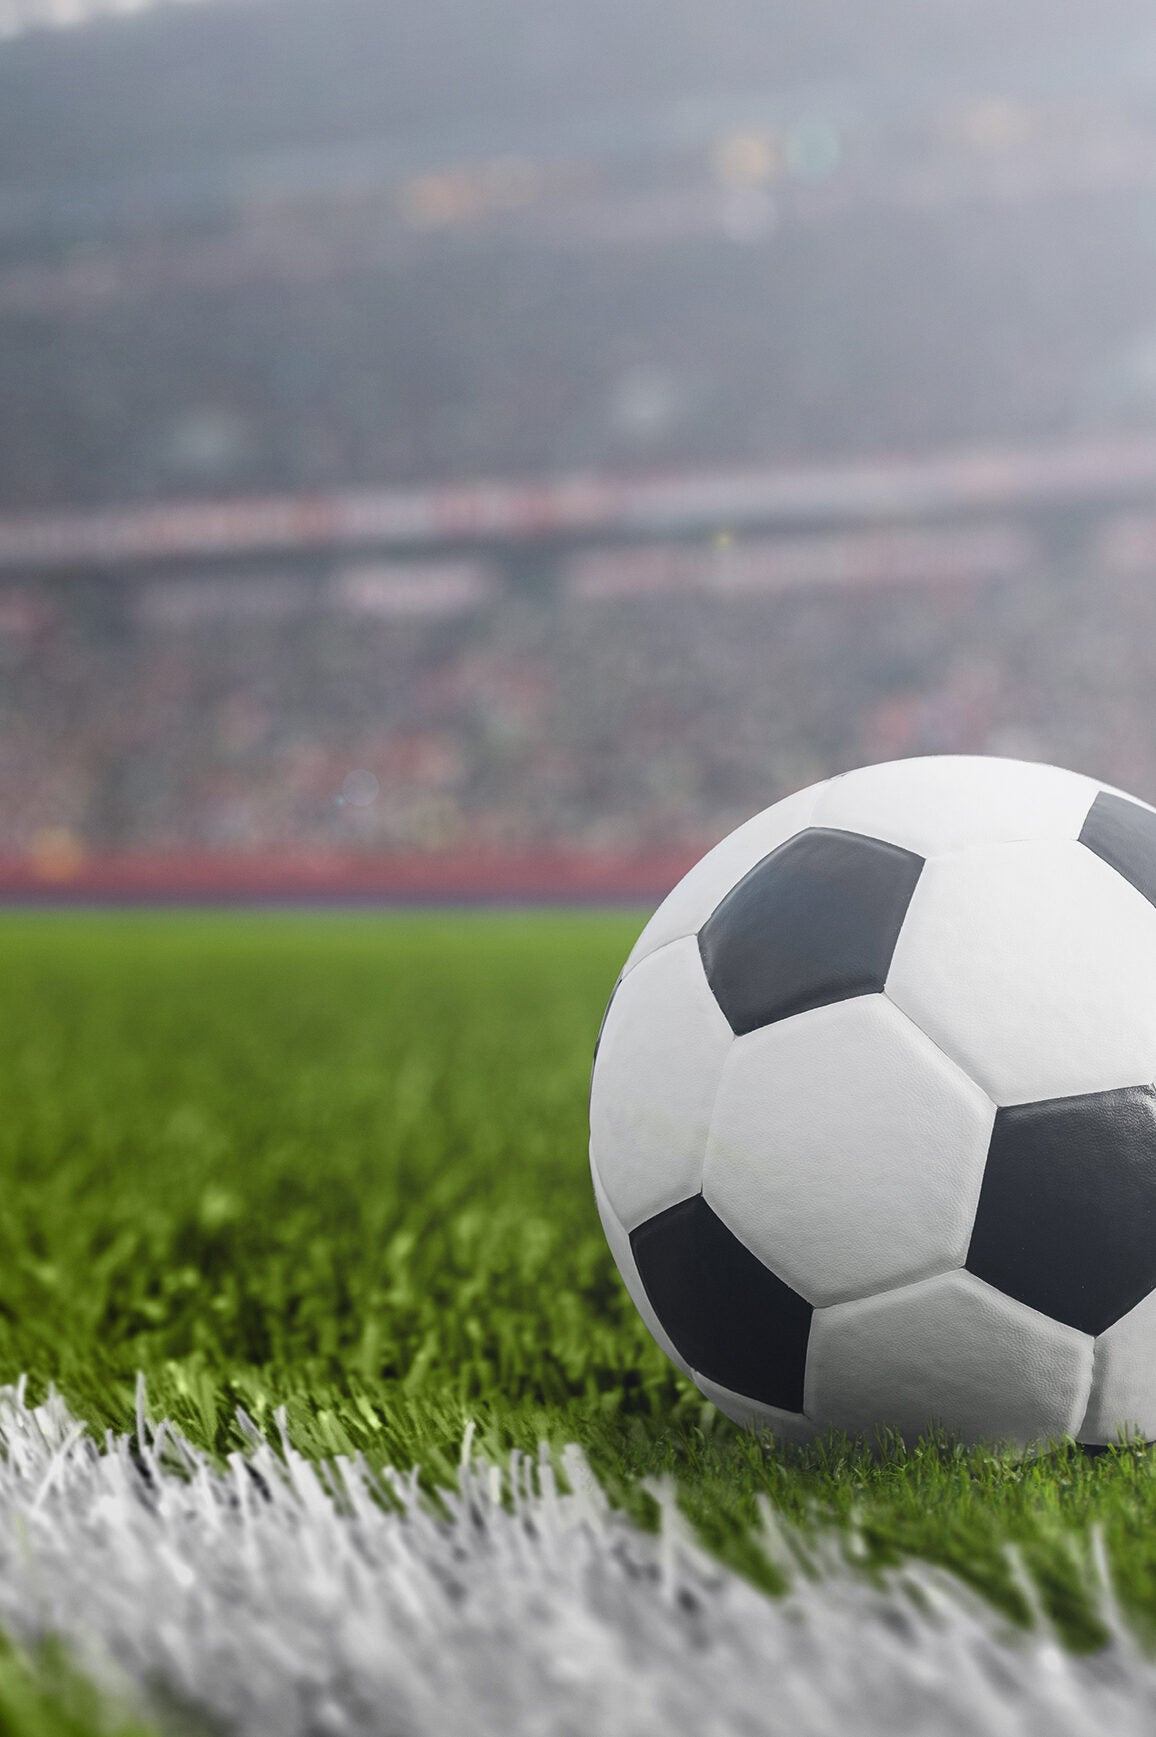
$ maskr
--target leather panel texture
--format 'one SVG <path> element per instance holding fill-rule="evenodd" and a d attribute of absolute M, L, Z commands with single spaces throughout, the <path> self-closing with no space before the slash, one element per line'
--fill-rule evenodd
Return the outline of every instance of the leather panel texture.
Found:
<path fill-rule="evenodd" d="M 649 1332 L 664 1353 L 682 1373 L 689 1376 L 693 1373 L 667 1334 L 652 1307 L 636 1267 L 628 1235 L 618 1219 L 597 1174 L 594 1170 L 592 1176 L 596 1204 L 609 1247 L 623 1283 Z"/>
<path fill-rule="evenodd" d="M 966 1267 L 1007 1294 L 1090 1335 L 1102 1333 L 1156 1287 L 1156 1088 L 1147 1086 L 1003 1109 L 997 1115 Z"/>
<path fill-rule="evenodd" d="M 1082 1441 L 1092 1444 L 1106 1444 L 1124 1439 L 1156 1441 L 1156 1293 L 1151 1293 L 1097 1339 L 1092 1391 L 1087 1413 L 1079 1433 Z"/>
<path fill-rule="evenodd" d="M 1130 1086 L 1156 1078 L 1156 910 L 1144 904 L 1118 873 L 1074 841 L 984 847 L 928 862 L 912 900 L 887 979 L 887 994 L 999 1104 L 1009 1105 Z"/>
<path fill-rule="evenodd" d="M 707 1146 L 703 1185 L 706 1201 L 768 1266 L 812 1303 L 824 1305 L 907 1283 L 962 1264 L 968 1250 L 995 1111 L 991 1101 L 884 996 L 874 995 L 815 1009 L 736 1040 L 725 1062 Z"/>
<path fill-rule="evenodd" d="M 803 1445 L 814 1439 L 817 1432 L 815 1426 L 800 1412 L 789 1412 L 737 1394 L 701 1375 L 696 1375 L 694 1379 L 703 1396 L 717 1406 L 724 1414 L 741 1427 L 759 1434 L 772 1434 L 777 1440 Z"/>
<path fill-rule="evenodd" d="M 850 1433 L 871 1435 L 881 1423 L 897 1430 L 910 1443 L 935 1424 L 966 1443 L 1026 1445 L 1075 1433 L 1084 1416 L 1092 1379 L 1093 1339 L 1048 1319 L 990 1288 L 969 1273 L 956 1271 L 886 1294 L 815 1312 L 806 1384 L 806 1413 L 815 1423 L 834 1425 Z"/>
<path fill-rule="evenodd" d="M 1080 834 L 1080 842 L 1111 866 L 1151 904 L 1156 905 L 1156 812 L 1113 792 L 1100 791 Z"/>
<path fill-rule="evenodd" d="M 816 805 L 811 824 L 822 827 L 835 827 L 874 836 L 928 857 L 981 845 L 1022 840 L 1076 839 L 1099 788 L 1092 780 L 1057 767 L 1002 758 L 974 756 L 931 756 L 869 766 L 831 781 Z"/>
<path fill-rule="evenodd" d="M 854 834 L 809 828 L 763 860 L 735 886 L 700 930 L 699 945 L 707 978 L 735 1034 L 741 1035 L 815 1007 L 882 989 L 904 918 L 923 865 L 922 859 L 894 846 Z"/>
<path fill-rule="evenodd" d="M 630 1240 L 636 1266 L 655 1314 L 687 1363 L 701 1375 L 742 1396 L 787 1412 L 801 1412 L 811 1306 L 765 1267 L 720 1221 L 700 1195 L 681 1202 L 633 1231 Z"/>
<path fill-rule="evenodd" d="M 644 958 L 671 941 L 695 935 L 727 893 L 758 862 L 808 825 L 816 802 L 826 785 L 818 784 L 792 794 L 752 817 L 712 848 L 673 889 L 648 922 L 626 961 L 624 976 Z"/>
<path fill-rule="evenodd" d="M 664 946 L 621 981 L 607 1012 L 592 1078 L 589 1155 L 620 1220 L 627 1229 L 700 1189 L 710 1116 L 732 1034 L 706 982 L 694 937 Z"/>

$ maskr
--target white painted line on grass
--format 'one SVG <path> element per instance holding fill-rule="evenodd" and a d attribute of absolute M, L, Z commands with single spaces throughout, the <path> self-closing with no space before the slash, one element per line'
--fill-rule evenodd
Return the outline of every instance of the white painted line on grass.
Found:
<path fill-rule="evenodd" d="M 30 1409 L 21 1388 L 0 1388 L 0 1627 L 23 1641 L 62 1636 L 88 1674 L 163 1725 L 182 1707 L 241 1737 L 797 1737 L 1149 1737 L 1156 1724 L 1156 1670 L 1113 1616 L 1111 1647 L 1091 1661 L 1072 1658 L 1042 1628 L 1022 1638 L 947 1575 L 919 1564 L 873 1583 L 847 1566 L 833 1540 L 783 1599 L 769 1599 L 703 1554 L 668 1501 L 661 1535 L 652 1538 L 613 1512 L 576 1449 L 566 1455 L 567 1494 L 548 1466 L 515 1459 L 507 1472 L 470 1459 L 438 1514 L 421 1498 L 413 1475 L 374 1475 L 356 1458 L 318 1466 L 253 1434 L 251 1450 L 219 1470 L 166 1425 L 98 1444 L 80 1430 L 58 1397 Z"/>

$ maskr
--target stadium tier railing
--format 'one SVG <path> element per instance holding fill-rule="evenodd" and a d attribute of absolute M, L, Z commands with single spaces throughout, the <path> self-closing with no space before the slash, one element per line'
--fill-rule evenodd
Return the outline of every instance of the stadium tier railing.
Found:
<path fill-rule="evenodd" d="M 64 569 L 87 566 L 362 548 L 440 549 L 708 533 L 719 530 L 925 521 L 978 512 L 1121 505 L 1156 498 L 1156 438 L 1137 436 L 1026 447 L 978 447 L 911 457 L 861 459 L 826 465 L 695 470 L 640 477 L 582 474 L 528 481 L 487 481 L 423 490 L 357 490 L 318 495 L 194 500 L 0 517 L 0 568 Z"/>

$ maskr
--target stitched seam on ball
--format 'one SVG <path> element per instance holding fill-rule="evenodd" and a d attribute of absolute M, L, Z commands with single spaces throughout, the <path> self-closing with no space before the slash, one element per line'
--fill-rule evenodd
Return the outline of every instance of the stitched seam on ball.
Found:
<path fill-rule="evenodd" d="M 680 934 L 669 939 L 643 955 L 627 970 L 625 965 L 615 987 L 619 987 L 640 968 L 659 956 L 671 947 L 696 939 L 697 930 L 684 934 Z"/>
<path fill-rule="evenodd" d="M 705 1201 L 705 1164 L 715 1115 L 727 1064 L 738 1040 L 732 1036 L 731 1049 L 725 1059 L 713 1094 L 710 1112 L 706 1125 L 706 1129 L 700 1185 L 700 1194 Z M 764 1265 L 766 1264 L 756 1250 L 750 1248 L 744 1239 L 730 1222 L 719 1213 L 720 1220 L 735 1238 L 744 1248 Z M 769 1407 L 769 1409 L 781 1412 L 784 1417 L 796 1417 L 804 1419 L 814 1427 L 819 1428 L 805 1411 L 805 1407 L 801 1407 L 797 1413 L 782 1407 Z M 816 1307 L 810 1300 L 804 1296 L 804 1300 L 808 1303 L 812 1311 L 812 1325 Z M 807 1356 L 810 1350 L 810 1323 L 808 1329 L 808 1337 Z M 806 1358 L 804 1359 L 804 1397 L 805 1389 Z M 738 1394 L 738 1398 L 747 1398 L 751 1397 Z M 768 1266 L 767 1270 L 773 1272 Z M 803 1296 L 801 1291 L 798 1295 Z M 773 1276 L 779 1277 L 777 1273 Z"/>
<path fill-rule="evenodd" d="M 883 989 L 879 992 L 910 1026 L 936 1050 L 955 1071 L 962 1075 L 967 1082 L 983 1095 L 996 1111 L 1005 1106 L 999 1105 L 989 1091 L 971 1074 L 966 1066 L 939 1043 L 890 993 L 885 982 Z"/>
<path fill-rule="evenodd" d="M 1099 1335 L 1094 1335 L 1092 1339 L 1092 1355 L 1091 1368 L 1087 1398 L 1081 1414 L 1080 1420 L 1073 1433 L 1076 1439 L 1081 1439 L 1087 1420 L 1095 1387 L 1096 1363 L 1099 1344 Z"/>

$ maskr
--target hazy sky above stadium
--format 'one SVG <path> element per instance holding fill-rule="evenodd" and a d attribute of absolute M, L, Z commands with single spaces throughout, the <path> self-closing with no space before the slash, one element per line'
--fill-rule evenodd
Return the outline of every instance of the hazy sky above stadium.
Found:
<path fill-rule="evenodd" d="M 27 29 L 45 25 L 64 27 L 84 22 L 88 18 L 103 14 L 134 13 L 156 4 L 190 3 L 190 0 L 0 0 L 0 34 L 11 35 Z"/>

